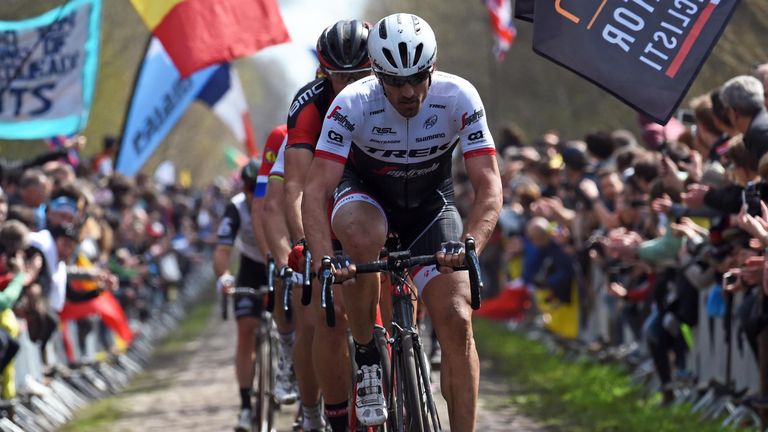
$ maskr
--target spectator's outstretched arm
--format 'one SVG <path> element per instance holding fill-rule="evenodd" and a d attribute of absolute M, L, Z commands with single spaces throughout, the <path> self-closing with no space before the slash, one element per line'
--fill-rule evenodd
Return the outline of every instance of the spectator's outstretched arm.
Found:
<path fill-rule="evenodd" d="M 20 296 L 24 285 L 24 281 L 27 276 L 23 273 L 18 273 L 11 281 L 5 289 L 0 292 L 0 310 L 8 309 L 14 305 Z"/>
<path fill-rule="evenodd" d="M 584 195 L 591 201 L 593 211 L 598 220 L 599 224 L 604 228 L 608 230 L 615 228 L 619 226 L 619 220 L 617 215 L 609 210 L 600 199 L 599 195 L 599 191 L 594 181 L 590 179 L 585 179 L 578 185 Z"/>

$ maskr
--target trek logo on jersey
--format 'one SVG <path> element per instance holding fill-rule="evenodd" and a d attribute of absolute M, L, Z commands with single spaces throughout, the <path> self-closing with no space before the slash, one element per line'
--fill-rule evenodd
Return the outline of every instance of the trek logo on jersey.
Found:
<path fill-rule="evenodd" d="M 388 157 L 399 158 L 414 158 L 427 157 L 435 154 L 439 151 L 445 151 L 451 147 L 451 142 L 426 148 L 416 149 L 405 149 L 397 150 L 376 148 L 369 146 L 365 146 L 367 154 L 376 155 L 386 158 Z"/>
<path fill-rule="evenodd" d="M 438 117 L 437 115 L 433 115 L 428 118 L 424 121 L 423 127 L 426 129 L 431 129 L 437 123 Z"/>
<path fill-rule="evenodd" d="M 441 138 L 443 138 L 447 135 L 444 133 L 440 133 L 436 134 L 430 135 L 423 137 L 418 137 L 415 139 L 417 143 L 423 142 L 431 140 Z"/>
<path fill-rule="evenodd" d="M 352 133 L 355 129 L 355 125 L 349 121 L 347 116 L 340 113 L 342 108 L 337 105 L 333 109 L 326 119 L 332 119 L 341 125 L 341 126 Z"/>
<path fill-rule="evenodd" d="M 294 115 L 299 108 L 306 102 L 315 95 L 321 92 L 323 89 L 322 85 L 324 81 L 321 81 L 316 84 L 302 93 L 296 97 L 291 106 L 289 110 L 289 116 Z"/>
<path fill-rule="evenodd" d="M 446 109 L 446 105 L 440 104 L 429 104 L 429 108 L 436 109 L 440 109 L 444 110 Z"/>
<path fill-rule="evenodd" d="M 333 130 L 329 130 L 327 135 L 330 140 L 337 143 L 342 144 L 343 142 L 343 136 Z"/>
<path fill-rule="evenodd" d="M 436 162 L 430 166 L 425 168 L 405 170 L 401 170 L 394 166 L 386 166 L 374 171 L 374 174 L 382 176 L 388 176 L 396 178 L 412 178 L 422 176 L 428 174 L 437 170 L 440 164 Z"/>
<path fill-rule="evenodd" d="M 460 130 L 464 130 L 466 126 L 470 125 L 480 120 L 484 115 L 484 109 L 480 109 L 479 111 L 475 111 L 470 115 L 466 112 L 462 114 L 462 126 Z"/>
<path fill-rule="evenodd" d="M 379 127 L 373 126 L 372 130 L 372 134 L 378 135 L 382 135 L 395 134 L 396 132 L 390 127 Z"/>

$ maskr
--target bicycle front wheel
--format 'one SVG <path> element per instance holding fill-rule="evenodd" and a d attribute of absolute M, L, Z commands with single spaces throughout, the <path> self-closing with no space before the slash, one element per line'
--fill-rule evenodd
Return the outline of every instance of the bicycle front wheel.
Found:
<path fill-rule="evenodd" d="M 405 423 L 405 431 L 412 432 L 424 432 L 424 428 L 422 408 L 424 405 L 420 388 L 420 380 L 416 364 L 416 357 L 413 344 L 412 335 L 407 332 L 403 334 L 401 347 L 402 349 L 400 360 L 402 367 L 400 371 L 403 375 L 403 383 L 404 405 L 407 411 L 404 419 Z"/>
<path fill-rule="evenodd" d="M 276 341 L 271 330 L 268 328 L 262 330 L 259 338 L 257 351 L 258 357 L 258 386 L 256 394 L 256 426 L 254 430 L 260 432 L 275 432 L 274 424 L 275 412 L 277 408 L 274 398 L 275 373 L 274 368 L 277 363 Z"/>

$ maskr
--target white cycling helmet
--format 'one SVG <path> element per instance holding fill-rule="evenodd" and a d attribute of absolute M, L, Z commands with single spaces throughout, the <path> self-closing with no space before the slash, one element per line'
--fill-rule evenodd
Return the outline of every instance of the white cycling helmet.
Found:
<path fill-rule="evenodd" d="M 368 37 L 368 50 L 374 71 L 396 76 L 409 76 L 430 68 L 434 65 L 436 59 L 437 45 L 434 32 L 427 22 L 416 15 L 404 13 L 399 13 L 385 17 L 375 24 Z"/>

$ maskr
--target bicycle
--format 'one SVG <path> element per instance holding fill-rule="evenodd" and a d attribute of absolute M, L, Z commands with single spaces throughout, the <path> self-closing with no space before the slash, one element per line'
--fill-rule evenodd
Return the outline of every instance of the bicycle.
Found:
<path fill-rule="evenodd" d="M 278 361 L 278 339 L 277 330 L 272 318 L 272 314 L 265 309 L 260 315 L 258 330 L 256 334 L 257 358 L 257 369 L 256 373 L 257 381 L 254 397 L 255 408 L 253 411 L 252 432 L 276 432 L 276 427 L 275 413 L 279 410 L 279 405 L 274 396 L 274 391 L 276 379 L 276 372 L 275 367 Z M 225 321 L 228 317 L 228 299 L 230 295 L 243 295 L 261 299 L 269 293 L 269 289 L 265 287 L 258 289 L 243 287 L 232 287 L 227 289 L 227 295 L 222 295 L 222 317 Z"/>
<path fill-rule="evenodd" d="M 410 257 L 410 251 L 387 252 L 384 259 L 356 265 L 356 273 L 366 273 L 389 272 L 391 277 L 392 313 L 392 334 L 389 338 L 390 353 L 388 358 L 382 354 L 382 363 L 389 359 L 389 373 L 383 364 L 384 376 L 389 375 L 389 380 L 384 379 L 384 388 L 389 415 L 386 425 L 389 430 L 397 432 L 410 432 L 441 431 L 442 429 L 431 390 L 428 363 L 414 320 L 414 311 L 413 300 L 417 295 L 417 291 L 407 280 L 408 271 L 414 267 L 436 265 L 435 255 Z M 483 287 L 474 238 L 467 238 L 465 242 L 466 254 L 465 266 L 454 270 L 469 270 L 471 294 L 471 307 L 476 310 L 480 307 Z M 331 267 L 330 258 L 324 257 L 321 263 L 320 277 L 321 287 L 321 305 L 326 311 L 326 323 L 330 326 L 335 326 L 335 316 L 332 286 L 334 282 Z"/>

